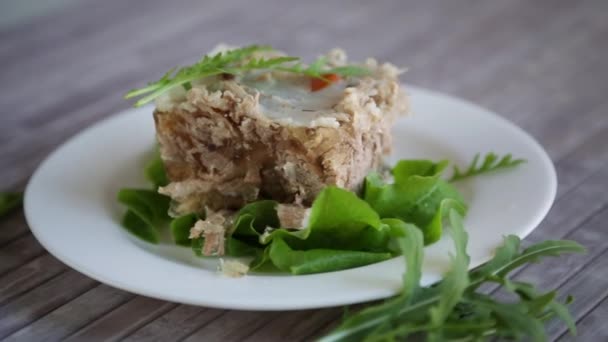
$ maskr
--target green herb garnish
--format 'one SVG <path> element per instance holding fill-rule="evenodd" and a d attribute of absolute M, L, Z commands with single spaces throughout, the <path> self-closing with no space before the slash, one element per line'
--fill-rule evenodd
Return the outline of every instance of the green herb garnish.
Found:
<path fill-rule="evenodd" d="M 23 193 L 19 192 L 0 192 L 0 216 L 7 214 L 21 205 L 23 200 Z"/>
<path fill-rule="evenodd" d="M 246 47 L 220 52 L 214 55 L 207 55 L 192 65 L 180 68 L 173 68 L 158 80 L 142 88 L 129 91 L 125 96 L 126 99 L 141 97 L 133 106 L 138 107 L 151 101 L 175 87 L 181 86 L 187 89 L 191 89 L 191 82 L 203 78 L 222 74 L 239 75 L 252 70 L 277 70 L 302 74 L 317 78 L 324 78 L 324 74 L 333 73 L 344 77 L 349 76 L 360 76 L 369 73 L 366 68 L 358 66 L 344 66 L 328 68 L 326 58 L 320 58 L 308 67 L 296 62 L 300 60 L 300 57 L 285 56 L 266 58 L 252 58 L 253 53 L 275 50 L 271 47 L 264 45 L 251 45 Z"/>
<path fill-rule="evenodd" d="M 486 154 L 482 162 L 479 163 L 480 154 L 478 152 L 473 159 L 466 170 L 462 171 L 455 165 L 453 169 L 453 174 L 449 181 L 456 181 L 474 176 L 499 170 L 511 168 L 526 162 L 524 159 L 513 159 L 511 154 L 507 154 L 501 157 L 493 153 Z"/>
<path fill-rule="evenodd" d="M 321 57 L 308 66 L 298 63 L 292 66 L 280 66 L 276 68 L 277 70 L 301 74 L 314 78 L 326 79 L 324 75 L 331 74 L 336 74 L 344 77 L 347 76 L 362 76 L 368 74 L 368 70 L 362 67 L 353 65 L 343 66 L 328 68 L 327 65 L 327 57 Z"/>
<path fill-rule="evenodd" d="M 571 317 L 564 305 L 556 300 L 554 291 L 542 293 L 531 284 L 509 280 L 509 272 L 525 263 L 536 262 L 545 257 L 556 256 L 566 253 L 581 253 L 586 250 L 574 241 L 548 241 L 520 250 L 520 239 L 515 236 L 508 236 L 491 261 L 476 270 L 468 272 L 469 258 L 466 253 L 467 235 L 462 224 L 462 216 L 453 210 L 448 214 L 456 252 L 452 257 L 451 268 L 440 283 L 429 287 L 420 287 L 422 260 L 421 250 L 423 246 L 421 235 L 415 228 L 408 227 L 403 237 L 398 238 L 407 266 L 401 295 L 365 309 L 346 318 L 342 324 L 320 341 L 385 341 L 402 340 L 412 336 L 424 337 L 431 341 L 482 341 L 492 337 L 515 339 L 529 338 L 534 341 L 545 341 L 544 321 L 556 316 L 562 319 L 574 334 L 575 328 Z M 517 301 L 501 302 L 488 295 L 478 292 L 479 287 L 487 283 L 498 283 L 517 297 Z"/>

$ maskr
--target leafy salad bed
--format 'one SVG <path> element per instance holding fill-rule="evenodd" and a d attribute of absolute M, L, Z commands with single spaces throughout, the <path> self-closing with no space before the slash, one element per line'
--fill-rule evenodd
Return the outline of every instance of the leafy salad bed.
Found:
<path fill-rule="evenodd" d="M 452 183 L 473 176 L 515 166 L 523 162 L 508 155 L 501 158 L 490 152 L 480 161 L 478 155 L 464 172 L 455 167 L 452 178 L 445 180 L 442 176 L 448 165 L 448 161 L 410 160 L 400 160 L 391 171 L 393 181 L 387 182 L 378 173 L 372 173 L 366 177 L 363 192 L 359 194 L 335 187 L 328 187 L 322 190 L 312 205 L 307 226 L 300 230 L 280 228 L 275 208 L 278 203 L 271 200 L 262 200 L 245 205 L 236 215 L 226 241 L 226 255 L 236 257 L 253 256 L 250 268 L 254 271 L 281 271 L 296 274 L 306 274 L 341 270 L 386 260 L 402 253 L 395 239 L 403 235 L 405 224 L 413 224 L 421 230 L 425 246 L 440 239 L 443 228 L 443 221 L 450 209 L 464 216 L 467 210 L 467 205 Z M 169 226 L 175 243 L 182 246 L 190 246 L 197 255 L 202 255 L 203 237 L 189 239 L 190 229 L 201 216 L 195 213 L 172 219 L 167 215 L 170 203 L 169 197 L 157 193 L 156 188 L 168 184 L 162 162 L 158 154 L 144 170 L 147 177 L 152 183 L 155 189 L 121 189 L 117 199 L 128 208 L 121 224 L 130 232 L 149 243 L 158 243 L 161 230 Z"/>
<path fill-rule="evenodd" d="M 254 256 L 250 268 L 260 271 L 280 271 L 302 274 L 333 271 L 374 263 L 402 254 L 406 265 L 401 292 L 397 296 L 344 317 L 344 322 L 319 341 L 392 341 L 412 338 L 430 341 L 483 341 L 493 338 L 540 341 L 546 341 L 545 322 L 558 316 L 574 335 L 577 328 L 566 306 L 574 299 L 569 297 L 563 302 L 558 301 L 556 291 L 541 292 L 532 284 L 511 279 L 509 274 L 525 264 L 568 253 L 582 253 L 586 249 L 573 241 L 545 241 L 522 249 L 520 239 L 515 235 L 506 236 L 503 245 L 496 250 L 494 258 L 476 269 L 469 270 L 470 259 L 467 253 L 468 236 L 462 222 L 468 208 L 452 183 L 462 179 L 515 166 L 523 162 L 508 155 L 500 158 L 490 152 L 480 161 L 478 155 L 463 172 L 455 166 L 453 174 L 447 181 L 441 177 L 449 163 L 424 160 L 401 160 L 392 170 L 393 182 L 386 182 L 377 174 L 370 174 L 366 179 L 364 189 L 360 195 L 334 187 L 323 189 L 313 204 L 308 225 L 302 230 L 279 229 L 275 201 L 263 200 L 249 204 L 238 212 L 225 248 L 230 256 Z M 173 219 L 168 218 L 169 199 L 153 190 L 121 189 L 118 200 L 128 207 L 122 223 L 128 231 L 149 242 L 158 243 L 159 230 L 169 225 L 175 244 L 192 247 L 195 253 L 201 255 L 202 238 L 188 240 L 189 230 L 199 217 L 193 214 Z M 421 287 L 423 247 L 440 239 L 443 229 L 446 220 L 455 247 L 449 270 L 437 284 Z M 157 187 L 167 183 L 162 163 L 157 156 L 145 169 L 147 178 Z M 493 284 L 513 294 L 510 301 L 500 301 L 480 290 L 483 285 Z"/>

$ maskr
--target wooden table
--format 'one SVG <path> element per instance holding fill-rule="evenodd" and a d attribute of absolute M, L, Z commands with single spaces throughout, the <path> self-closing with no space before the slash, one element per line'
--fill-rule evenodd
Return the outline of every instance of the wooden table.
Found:
<path fill-rule="evenodd" d="M 0 109 L 0 190 L 22 190 L 37 165 L 56 146 L 90 124 L 131 105 L 120 97 L 125 91 L 155 77 L 172 66 L 187 64 L 218 42 L 247 43 L 260 41 L 308 58 L 337 44 L 349 51 L 355 60 L 371 55 L 410 67 L 404 81 L 460 96 L 497 111 L 532 134 L 544 145 L 555 163 L 559 180 L 557 200 L 549 215 L 527 240 L 570 238 L 582 243 L 590 250 L 585 256 L 568 256 L 520 270 L 519 277 L 577 297 L 571 308 L 580 328 L 579 341 L 608 341 L 608 149 L 608 1 L 527 1 L 407 1 L 402 0 L 293 2 L 274 0 L 203 3 L 199 1 L 113 1 L 73 0 L 59 1 L 34 17 L 23 18 L 0 30 Z M 66 340 L 257 340 L 307 340 L 324 333 L 340 319 L 341 308 L 289 312 L 239 312 L 180 305 L 127 293 L 102 284 L 66 267 L 42 248 L 30 233 L 21 210 L 0 219 L 0 337 L 11 341 Z M 552 323 L 547 327 L 552 340 L 571 340 L 562 324 Z"/>

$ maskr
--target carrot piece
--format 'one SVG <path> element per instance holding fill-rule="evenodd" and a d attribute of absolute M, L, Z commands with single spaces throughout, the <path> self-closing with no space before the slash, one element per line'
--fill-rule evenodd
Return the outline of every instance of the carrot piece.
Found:
<path fill-rule="evenodd" d="M 336 74 L 330 73 L 332 74 L 326 74 L 320 75 L 323 77 L 321 78 L 312 78 L 311 81 L 310 85 L 311 87 L 311 91 L 317 91 L 322 89 L 340 80 L 340 77 Z"/>

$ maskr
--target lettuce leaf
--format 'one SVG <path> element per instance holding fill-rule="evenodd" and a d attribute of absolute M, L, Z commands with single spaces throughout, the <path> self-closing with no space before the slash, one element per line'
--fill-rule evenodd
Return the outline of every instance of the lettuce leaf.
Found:
<path fill-rule="evenodd" d="M 154 158 L 145 166 L 144 171 L 147 180 L 148 180 L 157 188 L 162 186 L 166 186 L 169 182 L 166 173 L 165 169 L 164 164 L 160 156 L 160 152 L 157 147 L 154 153 Z"/>
<path fill-rule="evenodd" d="M 155 190 L 133 189 L 121 189 L 118 194 L 118 201 L 126 206 L 128 210 L 124 216 L 121 224 L 132 234 L 150 243 L 158 243 L 159 239 L 159 230 L 165 226 L 170 221 L 167 213 L 169 206 L 169 198 L 159 194 Z"/>
<path fill-rule="evenodd" d="M 392 184 L 385 183 L 378 174 L 373 173 L 366 177 L 363 198 L 381 218 L 398 218 L 406 222 L 412 223 L 421 228 L 424 236 L 424 241 L 426 245 L 436 242 L 442 235 L 442 222 L 450 208 L 463 215 L 466 213 L 467 207 L 462 197 L 454 187 L 440 177 L 447 164 L 446 161 L 435 162 L 424 160 L 401 160 L 392 170 L 394 180 Z"/>
<path fill-rule="evenodd" d="M 199 218 L 196 214 L 190 214 L 181 216 L 172 220 L 170 224 L 171 233 L 173 240 L 177 245 L 189 247 L 191 246 L 191 241 L 189 238 L 190 234 L 190 230 L 194 225 Z"/>
<path fill-rule="evenodd" d="M 273 264 L 281 271 L 290 272 L 295 275 L 327 272 L 341 270 L 370 264 L 386 260 L 393 256 L 389 253 L 379 253 L 343 250 L 331 249 L 312 249 L 303 251 L 293 250 L 282 238 L 278 237 L 273 240 L 269 250 L 269 257 Z"/>
<path fill-rule="evenodd" d="M 319 193 L 312 206 L 308 224 L 304 229 L 296 231 L 285 229 L 278 229 L 259 238 L 262 244 L 267 244 L 277 238 L 281 238 L 291 247 L 298 250 L 315 249 L 322 249 L 326 248 L 340 250 L 380 252 L 387 252 L 390 238 L 390 228 L 382 222 L 377 213 L 364 201 L 349 191 L 335 187 L 327 187 Z"/>

